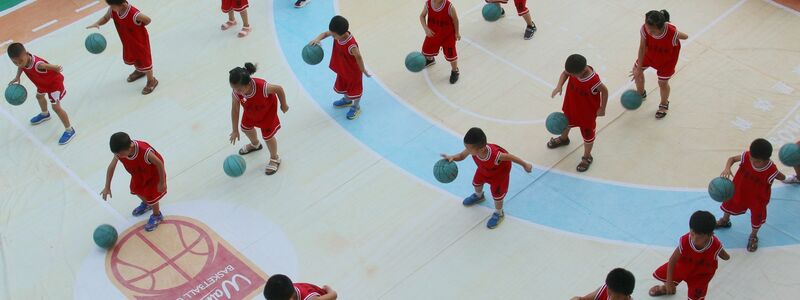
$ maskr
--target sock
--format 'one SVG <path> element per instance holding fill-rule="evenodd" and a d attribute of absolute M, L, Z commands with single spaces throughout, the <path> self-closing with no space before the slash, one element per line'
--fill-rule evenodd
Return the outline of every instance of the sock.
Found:
<path fill-rule="evenodd" d="M 74 127 L 70 126 L 72 127 L 67 128 L 65 131 L 72 133 L 73 133 L 75 132 Z"/>
<path fill-rule="evenodd" d="M 480 198 L 483 198 L 484 196 L 484 194 L 482 190 L 479 194 L 478 192 L 474 193 L 474 194 Z"/>
<path fill-rule="evenodd" d="M 497 213 L 501 216 L 504 216 L 504 213 L 502 209 L 498 210 L 496 208 L 495 213 Z"/>

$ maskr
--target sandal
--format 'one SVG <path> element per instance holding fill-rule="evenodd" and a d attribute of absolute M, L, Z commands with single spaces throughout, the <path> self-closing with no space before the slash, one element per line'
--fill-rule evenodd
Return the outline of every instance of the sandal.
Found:
<path fill-rule="evenodd" d="M 136 70 L 134 70 L 127 78 L 127 82 L 133 82 L 145 76 L 146 75 L 144 72 L 140 72 Z"/>
<path fill-rule="evenodd" d="M 248 143 L 244 146 L 238 151 L 239 155 L 244 155 L 248 154 L 252 152 L 258 151 L 263 149 L 263 145 L 261 144 L 260 144 L 257 146 L 252 146 L 254 145 Z"/>
<path fill-rule="evenodd" d="M 265 174 L 268 175 L 272 175 L 276 173 L 281 163 L 281 159 L 279 158 L 277 159 L 270 159 L 268 164 L 265 170 Z"/>
<path fill-rule="evenodd" d="M 720 221 L 722 220 L 720 220 L 716 222 L 716 224 L 715 228 L 726 228 L 724 229 L 731 228 L 732 226 L 732 224 L 729 219 L 726 223 L 721 223 Z"/>
<path fill-rule="evenodd" d="M 563 146 L 569 145 L 570 141 L 567 137 L 567 139 L 563 139 L 562 140 L 560 136 L 558 137 L 552 138 L 548 141 L 547 146 L 548 148 L 553 149 Z"/>
<path fill-rule="evenodd" d="M 593 157 L 589 156 L 590 157 L 582 157 L 582 159 L 581 161 L 576 168 L 577 171 L 580 172 L 584 172 L 588 170 L 593 161 Z"/>
<path fill-rule="evenodd" d="M 665 117 L 669 108 L 669 102 L 665 103 L 667 104 L 661 104 L 659 105 L 659 109 L 655 114 L 655 118 L 657 119 L 661 119 Z"/>
<path fill-rule="evenodd" d="M 236 35 L 241 38 L 245 37 L 250 33 L 252 29 L 249 27 L 242 27 L 241 31 Z"/>
<path fill-rule="evenodd" d="M 236 25 L 238 23 L 234 20 L 228 20 L 227 22 L 222 24 L 221 26 L 221 30 L 226 30 Z"/>
<path fill-rule="evenodd" d="M 153 91 L 159 83 L 158 80 L 154 80 L 154 82 L 153 83 L 149 82 L 146 85 L 143 89 L 142 92 L 143 95 L 147 95 L 153 92 Z"/>
<path fill-rule="evenodd" d="M 654 297 L 663 296 L 667 294 L 665 286 L 661 285 L 655 285 L 657 286 L 653 286 L 649 291 L 649 295 L 652 297 Z"/>
<path fill-rule="evenodd" d="M 747 249 L 748 252 L 755 252 L 758 248 L 758 237 L 753 235 L 750 235 L 748 242 Z"/>

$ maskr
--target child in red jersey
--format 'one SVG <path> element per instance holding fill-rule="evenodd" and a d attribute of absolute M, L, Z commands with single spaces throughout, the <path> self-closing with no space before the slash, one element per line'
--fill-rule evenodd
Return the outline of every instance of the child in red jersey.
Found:
<path fill-rule="evenodd" d="M 646 97 L 643 72 L 647 68 L 651 67 L 657 70 L 658 82 L 660 90 L 661 100 L 658 110 L 654 116 L 658 119 L 665 117 L 669 108 L 669 104 L 670 86 L 668 81 L 675 72 L 675 68 L 679 57 L 681 46 L 680 40 L 688 39 L 688 35 L 677 30 L 675 26 L 669 22 L 670 16 L 666 10 L 657 11 L 653 10 L 646 13 L 645 23 L 641 28 L 640 32 L 641 36 L 638 57 L 631 72 L 631 76 L 635 82 L 637 90 L 643 97 Z"/>
<path fill-rule="evenodd" d="M 583 297 L 577 296 L 570 299 L 573 300 L 630 300 L 632 299 L 631 295 L 633 292 L 635 284 L 635 276 L 629 271 L 622 268 L 614 268 L 607 276 L 604 285 Z"/>
<path fill-rule="evenodd" d="M 495 210 L 487 223 L 488 229 L 494 229 L 501 223 L 504 217 L 503 206 L 503 201 L 508 190 L 512 162 L 516 163 L 524 168 L 529 174 L 532 170 L 532 165 L 517 157 L 509 153 L 500 146 L 493 144 L 488 144 L 486 134 L 479 128 L 472 127 L 465 135 L 464 140 L 465 149 L 460 153 L 453 155 L 442 154 L 443 158 L 449 161 L 462 161 L 470 154 L 478 167 L 473 179 L 473 185 L 476 192 L 463 200 L 463 205 L 470 206 L 481 202 L 485 200 L 483 192 L 483 185 L 487 183 L 490 185 L 492 195 L 494 199 Z"/>
<path fill-rule="evenodd" d="M 265 171 L 265 175 L 272 175 L 276 173 L 281 162 L 277 152 L 277 142 L 275 135 L 281 126 L 277 111 L 279 102 L 282 113 L 286 113 L 289 108 L 286 102 L 284 90 L 281 86 L 267 83 L 265 79 L 251 77 L 256 71 L 256 66 L 251 63 L 245 63 L 244 68 L 240 67 L 232 69 L 229 73 L 229 83 L 233 90 L 232 97 L 231 119 L 232 123 L 232 131 L 230 135 L 230 143 L 235 143 L 239 138 L 239 132 L 237 128 L 239 125 L 240 105 L 244 111 L 241 122 L 241 128 L 251 142 L 238 151 L 241 156 L 264 148 L 258 140 L 255 128 L 259 127 L 270 154 L 270 158 Z"/>
<path fill-rule="evenodd" d="M 721 175 L 729 179 L 732 175 L 731 167 L 734 163 L 740 162 L 739 167 L 733 179 L 735 188 L 733 197 L 719 206 L 725 215 L 716 223 L 719 228 L 731 228 L 730 215 L 743 215 L 749 208 L 751 215 L 751 234 L 748 240 L 747 249 L 750 253 L 756 251 L 758 247 L 758 238 L 757 234 L 761 226 L 765 223 L 767 216 L 767 208 L 771 195 L 771 186 L 775 179 L 784 180 L 786 176 L 778 171 L 777 167 L 770 159 L 773 150 L 771 143 L 764 139 L 758 138 L 751 143 L 749 151 L 729 158 Z"/>
<path fill-rule="evenodd" d="M 797 166 L 793 167 L 794 171 L 795 171 L 795 175 L 789 176 L 783 180 L 784 183 L 789 184 L 800 184 L 800 177 L 799 179 L 800 173 L 800 166 Z M 800 146 L 800 140 L 795 143 L 799 146 Z"/>
<path fill-rule="evenodd" d="M 140 198 L 141 204 L 133 210 L 132 216 L 140 216 L 152 208 L 153 212 L 145 226 L 145 231 L 153 231 L 163 219 L 159 206 L 159 202 L 167 193 L 166 174 L 162 156 L 146 142 L 132 139 L 125 132 L 117 132 L 110 137 L 110 148 L 114 156 L 107 170 L 105 186 L 101 194 L 104 200 L 112 196 L 110 184 L 118 161 L 122 163 L 131 176 L 130 192 Z"/>
<path fill-rule="evenodd" d="M 652 276 L 666 284 L 653 286 L 649 291 L 651 297 L 676 294 L 676 285 L 685 280 L 688 287 L 688 300 L 700 300 L 705 298 L 708 285 L 713 277 L 718 266 L 717 257 L 727 261 L 730 257 L 717 237 L 713 235 L 715 224 L 715 218 L 709 211 L 697 211 L 690 216 L 689 226 L 691 231 L 680 238 L 678 246 L 674 251 L 668 262 L 659 267 Z"/>
<path fill-rule="evenodd" d="M 64 77 L 61 72 L 63 68 L 59 65 L 50 64 L 45 60 L 28 52 L 21 43 L 11 43 L 7 50 L 8 55 L 14 64 L 18 67 L 17 74 L 10 84 L 19 84 L 21 80 L 21 74 L 25 73 L 26 75 L 37 88 L 37 92 L 36 96 L 41 112 L 32 118 L 29 122 L 33 125 L 37 125 L 51 118 L 47 106 L 47 101 L 44 96 L 47 95 L 54 110 L 65 128 L 65 131 L 59 139 L 59 145 L 65 145 L 75 136 L 75 130 L 71 125 L 68 115 L 61 105 L 61 101 L 66 94 L 64 86 Z"/>
<path fill-rule="evenodd" d="M 561 75 L 557 87 L 553 90 L 551 97 L 562 93 L 562 86 L 568 80 L 567 89 L 562 109 L 570 124 L 559 137 L 551 138 L 547 144 L 548 148 L 552 149 L 567 145 L 570 141 L 568 135 L 571 128 L 576 126 L 580 129 L 584 142 L 584 154 L 576 169 L 580 172 L 586 172 L 594 160 L 591 154 L 596 132 L 596 117 L 604 116 L 608 97 L 608 89 L 601 81 L 599 76 L 592 67 L 587 65 L 586 58 L 578 54 L 570 55 L 565 64 L 565 70 Z"/>
<path fill-rule="evenodd" d="M 123 61 L 128 65 L 133 65 L 136 69 L 127 78 L 127 82 L 133 82 L 145 76 L 147 77 L 147 81 L 146 85 L 142 91 L 144 95 L 150 94 L 158 84 L 158 80 L 153 75 L 150 44 L 148 30 L 144 27 L 151 23 L 151 19 L 147 16 L 143 14 L 135 7 L 131 5 L 125 0 L 105 0 L 111 9 L 98 21 L 86 28 L 98 28 L 113 19 L 115 26 L 123 47 Z"/>
<path fill-rule="evenodd" d="M 533 36 L 537 29 L 536 25 L 532 20 L 530 13 L 530 10 L 526 7 L 527 0 L 514 0 L 514 3 L 519 16 L 522 16 L 527 25 L 523 36 L 525 40 L 530 40 Z M 486 3 L 492 3 L 498 6 L 501 4 L 507 4 L 509 0 L 485 0 Z M 502 16 L 505 16 L 505 11 L 501 7 Z"/>
<path fill-rule="evenodd" d="M 321 288 L 315 285 L 306 283 L 293 283 L 286 275 L 276 274 L 271 276 L 267 281 L 263 293 L 265 299 L 270 300 L 333 300 L 337 299 L 337 293 L 330 287 L 326 285 Z"/>
<path fill-rule="evenodd" d="M 420 21 L 424 30 L 426 35 L 422 47 L 422 52 L 426 59 L 426 63 L 425 68 L 436 63 L 434 57 L 438 55 L 440 47 L 442 48 L 446 60 L 450 62 L 452 68 L 449 81 L 452 85 L 459 79 L 459 71 L 457 63 L 457 58 L 456 41 L 460 40 L 459 22 L 455 8 L 449 0 L 427 0 L 420 16 Z"/>
<path fill-rule="evenodd" d="M 237 24 L 234 12 L 239 12 L 242 19 L 243 25 L 242 29 L 238 32 L 237 36 L 241 38 L 242 37 L 246 37 L 251 31 L 248 16 L 247 9 L 249 6 L 248 0 L 221 0 L 221 7 L 222 11 L 228 15 L 228 22 L 221 24 L 221 30 L 226 30 L 236 25 Z"/>
<path fill-rule="evenodd" d="M 334 102 L 333 105 L 338 108 L 351 107 L 346 116 L 350 120 L 357 119 L 361 112 L 360 107 L 360 100 L 362 96 L 363 89 L 362 80 L 362 74 L 368 77 L 372 77 L 365 68 L 359 47 L 354 37 L 349 31 L 349 23 L 344 17 L 337 15 L 332 18 L 329 24 L 329 30 L 322 33 L 316 38 L 309 43 L 319 45 L 322 40 L 330 36 L 334 36 L 334 40 L 330 63 L 330 67 L 337 75 L 334 87 L 334 91 L 345 96 L 341 99 Z"/>

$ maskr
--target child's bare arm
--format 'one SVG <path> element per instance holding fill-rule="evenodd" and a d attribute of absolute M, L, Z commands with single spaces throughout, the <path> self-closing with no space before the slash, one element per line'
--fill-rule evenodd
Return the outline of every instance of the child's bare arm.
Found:
<path fill-rule="evenodd" d="M 460 41 L 461 37 L 460 34 L 459 23 L 459 19 L 455 8 L 453 4 L 451 3 L 449 12 L 454 25 L 455 34 L 456 40 Z"/>
<path fill-rule="evenodd" d="M 136 17 L 136 22 L 142 25 L 142 26 L 146 26 L 150 24 L 151 23 L 151 19 L 146 15 L 142 13 L 139 13 Z"/>
<path fill-rule="evenodd" d="M 555 88 L 551 94 L 551 98 L 553 98 L 557 95 L 563 94 L 562 93 L 563 85 L 567 80 L 569 75 L 565 72 L 567 71 L 562 71 L 561 76 L 560 74 L 559 80 Z"/>
<path fill-rule="evenodd" d="M 605 115 L 605 111 L 608 99 L 608 90 L 607 88 L 602 82 L 598 88 L 601 95 L 601 104 L 597 114 L 597 116 L 603 116 Z"/>
<path fill-rule="evenodd" d="M 326 38 L 332 35 L 333 34 L 329 31 L 324 31 L 326 32 L 323 32 L 310 42 L 309 44 L 318 45 L 320 45 L 320 42 Z"/>
<path fill-rule="evenodd" d="M 17 70 L 17 74 L 16 75 L 9 84 L 19 84 L 21 80 L 21 75 L 23 72 L 22 68 L 18 68 Z"/>
<path fill-rule="evenodd" d="M 426 36 L 430 37 L 434 35 L 433 31 L 428 27 L 426 19 L 427 13 L 427 5 L 426 3 L 420 15 L 420 22 L 424 31 L 425 31 L 426 35 Z"/>
<path fill-rule="evenodd" d="M 360 53 L 359 48 L 360 47 L 352 47 L 349 54 L 353 55 L 358 65 L 360 70 L 365 76 L 370 77 L 372 77 L 371 76 L 366 69 L 363 62 L 363 59 Z"/>
<path fill-rule="evenodd" d="M 721 176 L 727 178 L 731 177 L 732 173 L 731 168 L 733 164 L 740 161 L 741 160 L 741 156 L 740 155 L 736 155 L 731 157 L 727 160 L 725 168 L 722 173 Z"/>
<path fill-rule="evenodd" d="M 109 165 L 107 169 L 107 171 L 104 189 L 101 193 L 101 197 L 105 200 L 106 200 L 108 196 L 111 196 L 111 190 L 110 186 L 113 176 L 118 160 L 117 156 L 115 155 Z"/>
<path fill-rule="evenodd" d="M 634 80 L 643 76 L 643 70 L 641 69 L 646 51 L 647 45 L 645 36 L 640 36 L 640 44 L 639 48 L 636 62 L 631 71 L 631 76 Z"/>
<path fill-rule="evenodd" d="M 726 261 L 730 259 L 730 255 L 726 252 L 724 248 L 722 250 L 721 248 L 719 255 L 718 255 L 721 259 L 726 260 Z"/>
<path fill-rule="evenodd" d="M 326 290 L 326 294 L 321 296 L 315 297 L 310 298 L 309 300 L 336 300 L 338 296 L 338 295 L 335 290 L 334 290 L 330 287 L 326 285 L 322 287 Z"/>
<path fill-rule="evenodd" d="M 91 25 L 86 27 L 87 29 L 94 28 L 98 28 L 103 25 L 110 21 L 111 17 L 111 10 L 109 9 L 107 13 L 96 22 Z"/>
<path fill-rule="evenodd" d="M 777 177 L 776 175 L 775 179 L 782 181 L 786 179 L 785 173 L 784 175 L 782 172 L 778 172 Z"/>
<path fill-rule="evenodd" d="M 591 300 L 595 299 L 596 296 L 599 291 L 599 288 L 597 288 L 597 289 L 590 293 L 582 297 L 578 296 L 571 298 L 571 300 Z"/>
<path fill-rule="evenodd" d="M 42 63 L 38 65 L 37 64 L 37 69 L 39 69 L 41 71 L 50 71 L 59 72 L 59 74 L 62 70 L 62 68 L 60 65 L 56 65 L 47 63 Z"/>
<path fill-rule="evenodd" d="M 286 99 L 285 92 L 282 86 L 278 85 L 268 84 L 267 87 L 267 93 L 272 94 L 276 94 L 279 100 L 280 104 L 280 108 L 283 113 L 285 113 L 288 111 L 289 107 L 287 104 Z"/>
<path fill-rule="evenodd" d="M 465 148 L 463 151 L 457 154 L 451 156 L 451 155 L 442 154 L 441 156 L 445 159 L 452 162 L 452 161 L 456 161 L 456 162 L 464 160 L 469 154 L 467 150 Z"/>
<path fill-rule="evenodd" d="M 231 144 L 235 144 L 235 142 L 239 139 L 238 122 L 239 124 L 240 105 L 238 99 L 232 95 L 231 117 L 232 131 L 230 135 L 230 140 Z"/>
<path fill-rule="evenodd" d="M 154 152 L 150 152 L 147 157 L 148 161 L 155 166 L 158 171 L 159 176 L 158 189 L 159 192 L 163 192 L 166 188 L 166 174 L 164 165 L 162 160 L 158 158 Z"/>
<path fill-rule="evenodd" d="M 512 154 L 508 153 L 500 153 L 497 158 L 501 161 L 510 161 L 517 164 L 521 166 L 525 169 L 526 172 L 530 173 L 532 170 L 532 164 L 531 164 Z"/>
<path fill-rule="evenodd" d="M 683 40 L 684 40 L 688 39 L 688 35 L 685 33 L 678 31 L 677 36 L 678 34 L 678 39 Z"/>
<path fill-rule="evenodd" d="M 678 248 L 676 248 L 673 253 L 668 262 L 667 270 L 667 274 L 665 283 L 667 292 L 670 295 L 675 293 L 675 285 L 673 279 L 674 271 L 678 261 L 680 257 L 680 252 Z"/>

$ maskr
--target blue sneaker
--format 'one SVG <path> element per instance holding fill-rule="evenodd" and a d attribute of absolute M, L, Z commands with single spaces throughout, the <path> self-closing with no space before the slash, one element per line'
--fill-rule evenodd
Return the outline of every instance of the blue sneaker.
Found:
<path fill-rule="evenodd" d="M 33 125 L 37 125 L 41 123 L 50 119 L 50 115 L 49 113 L 45 114 L 43 113 L 39 113 L 41 114 L 38 114 L 31 119 L 30 122 Z"/>
<path fill-rule="evenodd" d="M 463 200 L 462 204 L 465 206 L 471 206 L 484 201 L 485 199 L 484 195 L 480 196 L 480 197 L 473 193 L 468 197 Z"/>
<path fill-rule="evenodd" d="M 74 128 L 66 129 L 59 140 L 59 144 L 62 145 L 69 143 L 74 136 L 76 132 Z"/>
<path fill-rule="evenodd" d="M 145 228 L 145 230 L 149 232 L 155 230 L 158 225 L 163 219 L 163 215 L 158 215 L 152 214 L 154 215 L 151 215 L 147 223 L 144 228 Z"/>
<path fill-rule="evenodd" d="M 333 105 L 337 108 L 341 108 L 348 107 L 352 106 L 354 101 L 348 100 L 345 97 L 334 102 L 333 101 Z"/>
<path fill-rule="evenodd" d="M 353 106 L 355 107 L 351 107 L 346 116 L 348 120 L 354 120 L 358 118 L 358 117 L 361 113 L 360 107 L 357 107 Z"/>
<path fill-rule="evenodd" d="M 142 215 L 146 212 L 151 210 L 153 208 L 143 202 L 141 202 L 141 204 L 132 211 L 132 215 L 137 217 Z"/>
<path fill-rule="evenodd" d="M 492 229 L 496 228 L 502 221 L 504 218 L 504 214 L 500 214 L 496 212 L 494 212 L 490 218 L 487 223 L 487 228 Z"/>

